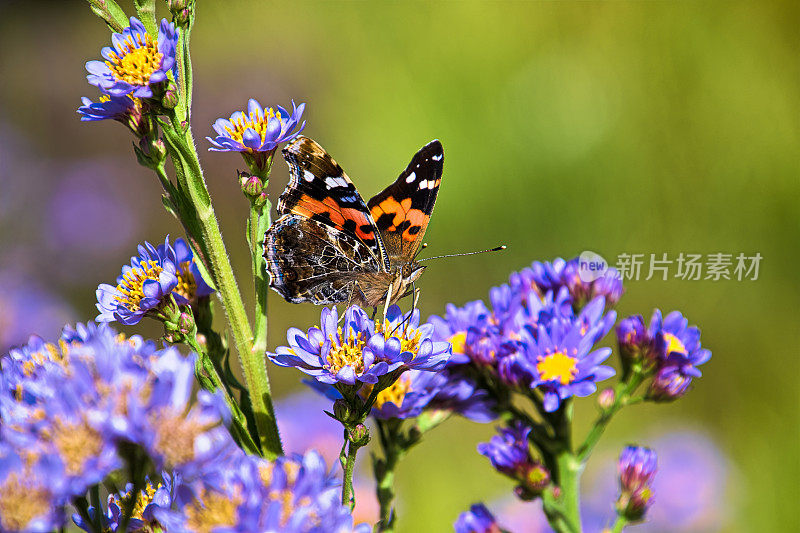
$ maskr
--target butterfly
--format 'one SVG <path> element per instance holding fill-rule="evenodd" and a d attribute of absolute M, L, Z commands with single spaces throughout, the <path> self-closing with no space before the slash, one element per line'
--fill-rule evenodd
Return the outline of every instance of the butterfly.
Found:
<path fill-rule="evenodd" d="M 315 141 L 300 135 L 281 151 L 290 168 L 290 181 L 278 201 L 277 211 L 280 216 L 265 233 L 264 254 L 270 276 L 270 286 L 286 300 L 293 303 L 308 302 L 321 305 L 345 302 L 375 308 L 382 303 L 392 304 L 412 291 L 412 285 L 426 268 L 415 260 L 431 217 L 442 177 L 443 149 L 439 140 L 431 141 L 416 153 L 407 167 L 393 183 L 366 203 L 338 163 Z"/>

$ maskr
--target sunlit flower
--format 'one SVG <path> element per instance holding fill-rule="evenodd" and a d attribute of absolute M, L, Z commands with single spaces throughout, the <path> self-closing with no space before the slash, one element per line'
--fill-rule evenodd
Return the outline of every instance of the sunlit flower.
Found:
<path fill-rule="evenodd" d="M 540 389 L 543 393 L 543 405 L 546 412 L 555 411 L 560 405 L 561 401 L 572 396 L 584 397 L 594 393 L 597 387 L 596 383 L 614 375 L 614 369 L 600 364 L 611 355 L 611 348 L 593 349 L 594 343 L 608 332 L 611 326 L 609 321 L 593 313 L 594 308 L 603 310 L 603 297 L 597 297 L 574 320 L 558 318 L 526 330 L 523 335 L 522 349 L 526 356 L 521 367 L 523 371 L 530 372 L 533 378 L 531 386 Z"/>
<path fill-rule="evenodd" d="M 191 248 L 183 238 L 177 238 L 173 245 L 177 278 L 179 282 L 172 293 L 176 301 L 180 305 L 197 303 L 197 299 L 209 295 L 214 292 L 200 273 Z M 166 257 L 173 257 L 166 243 L 158 246 L 157 251 L 159 256 Z"/>
<path fill-rule="evenodd" d="M 240 453 L 228 461 L 217 465 L 214 475 L 192 481 L 181 479 L 174 492 L 177 496 L 175 509 L 156 509 L 153 514 L 168 531 L 225 531 L 233 533 L 259 531 L 279 531 L 291 533 L 366 532 L 371 530 L 366 523 L 355 527 L 349 509 L 341 504 L 339 498 L 340 488 L 337 480 L 330 474 L 318 453 L 311 451 L 302 456 L 297 455 L 280 457 L 273 462 Z"/>
<path fill-rule="evenodd" d="M 306 121 L 300 122 L 306 104 L 295 105 L 292 101 L 292 113 L 280 106 L 263 108 L 257 100 L 250 98 L 246 112 L 237 111 L 228 119 L 219 118 L 213 125 L 217 137 L 206 137 L 212 145 L 210 151 L 230 151 L 243 153 L 247 161 L 259 169 L 265 169 L 272 155 L 279 145 L 292 140 L 303 130 Z"/>
<path fill-rule="evenodd" d="M 86 68 L 89 73 L 87 80 L 108 95 L 118 97 L 126 95 L 142 98 L 148 98 L 153 96 L 152 86 L 167 81 L 167 73 L 175 66 L 175 55 L 178 39 L 178 32 L 172 23 L 162 19 L 156 41 L 146 31 L 142 23 L 136 17 L 131 17 L 129 27 L 124 29 L 122 33 L 115 33 L 112 37 L 113 47 L 104 47 L 101 52 L 104 61 L 90 61 L 86 63 Z"/>
<path fill-rule="evenodd" d="M 174 297 L 175 302 L 182 304 L 188 303 L 187 296 L 197 296 L 199 274 L 195 276 L 190 263 L 180 262 L 167 237 L 164 244 L 157 249 L 147 242 L 138 248 L 139 256 L 131 258 L 131 264 L 123 266 L 121 275 L 116 280 L 116 286 L 101 283 L 96 292 L 98 301 L 97 306 L 100 313 L 95 319 L 100 322 L 110 322 L 115 320 L 127 325 L 137 324 L 145 315 L 163 318 L 161 311 L 163 307 L 170 304 L 170 297 Z M 185 251 L 188 247 L 184 244 L 179 248 Z M 208 287 L 203 283 L 204 292 Z"/>
<path fill-rule="evenodd" d="M 359 306 L 351 306 L 345 313 L 343 326 L 338 327 L 338 314 L 336 308 L 322 308 L 321 327 L 311 327 L 306 334 L 296 328 L 291 328 L 287 333 L 288 346 L 278 347 L 275 353 L 268 354 L 271 361 L 281 366 L 294 366 L 324 384 L 339 384 L 359 387 L 363 384 L 376 385 L 382 376 L 392 373 L 394 377 L 405 370 L 412 369 L 435 371 L 442 369 L 450 356 L 450 344 L 431 340 L 433 326 L 426 324 L 419 326 L 419 315 L 418 310 L 413 316 L 403 315 L 396 305 L 388 310 L 386 324 L 374 323 Z"/>
<path fill-rule="evenodd" d="M 631 521 L 637 521 L 642 519 L 648 508 L 653 502 L 653 494 L 651 486 L 656 472 L 657 460 L 655 451 L 643 447 L 629 446 L 624 449 L 619 458 L 618 467 L 620 490 L 620 495 L 617 501 L 617 512 Z"/>
<path fill-rule="evenodd" d="M 495 518 L 484 504 L 480 503 L 471 506 L 469 511 L 462 512 L 453 526 L 456 533 L 501 533 L 502 530 L 498 524 Z"/>
<path fill-rule="evenodd" d="M 81 116 L 81 121 L 115 120 L 126 125 L 135 133 L 140 136 L 146 135 L 150 129 L 148 121 L 143 116 L 143 107 L 141 99 L 127 94 L 120 96 L 114 96 L 102 95 L 96 103 L 85 97 L 81 98 L 83 105 L 76 110 Z"/>

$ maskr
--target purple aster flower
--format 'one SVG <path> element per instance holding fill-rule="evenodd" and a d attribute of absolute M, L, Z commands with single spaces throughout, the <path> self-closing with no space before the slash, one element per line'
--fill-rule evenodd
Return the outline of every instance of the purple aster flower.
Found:
<path fill-rule="evenodd" d="M 435 333 L 434 338 L 450 342 L 452 346 L 452 353 L 451 364 L 462 364 L 467 363 L 471 360 L 466 351 L 467 345 L 467 333 L 471 330 L 484 330 L 491 314 L 482 301 L 472 301 L 460 308 L 452 304 L 447 304 L 445 317 L 432 316 L 428 321 L 434 325 Z"/>
<path fill-rule="evenodd" d="M 177 238 L 173 246 L 178 283 L 173 292 L 176 301 L 179 305 L 196 304 L 198 299 L 209 295 L 214 292 L 200 273 L 191 248 L 183 238 Z M 172 253 L 168 248 L 168 242 L 157 247 L 157 252 L 160 257 L 172 258 Z"/>
<path fill-rule="evenodd" d="M 576 257 L 568 261 L 558 258 L 551 262 L 533 262 L 531 266 L 511 275 L 510 282 L 515 291 L 525 294 L 532 291 L 538 294 L 543 295 L 550 291 L 556 293 L 563 287 L 567 287 L 574 309 L 580 309 L 588 302 L 599 296 L 604 296 L 607 305 L 611 307 L 617 303 L 624 292 L 620 276 L 615 268 L 609 268 L 600 278 L 585 280 L 585 276 L 580 275 L 580 259 Z"/>
<path fill-rule="evenodd" d="M 82 105 L 77 111 L 81 116 L 81 121 L 91 121 L 112 120 L 117 121 L 129 127 L 131 131 L 139 137 L 143 137 L 150 132 L 150 122 L 143 117 L 143 104 L 141 99 L 128 94 L 120 96 L 102 95 L 97 102 L 92 102 L 89 98 L 81 97 Z"/>
<path fill-rule="evenodd" d="M 113 47 L 104 47 L 101 52 L 104 61 L 90 61 L 86 63 L 86 68 L 89 73 L 87 80 L 106 94 L 115 97 L 129 95 L 133 97 L 148 98 L 153 96 L 152 86 L 167 81 L 167 74 L 175 66 L 175 55 L 178 39 L 178 31 L 173 24 L 163 18 L 160 24 L 158 37 L 155 41 L 146 31 L 142 23 L 134 17 L 130 18 L 130 26 L 121 33 L 115 33 L 112 37 Z"/>
<path fill-rule="evenodd" d="M 616 504 L 618 513 L 631 521 L 637 521 L 642 519 L 648 508 L 653 502 L 653 493 L 651 487 L 656 472 L 657 462 L 656 452 L 648 448 L 632 446 L 627 446 L 619 456 L 618 466 L 620 494 Z"/>
<path fill-rule="evenodd" d="M 173 476 L 163 471 L 162 476 L 163 483 L 152 483 L 150 479 L 146 479 L 145 488 L 138 493 L 133 508 L 133 513 L 128 524 L 128 531 L 150 531 L 163 530 L 163 526 L 155 517 L 155 512 L 160 509 L 169 510 L 172 505 L 173 495 L 171 489 Z M 133 497 L 133 485 L 128 483 L 124 491 L 110 494 L 107 499 L 106 511 L 98 510 L 93 507 L 89 507 L 88 511 L 91 518 L 100 511 L 103 531 L 118 532 L 123 514 L 124 502 Z M 93 524 L 88 523 L 77 513 L 72 516 L 75 525 L 84 531 L 93 532 Z"/>
<path fill-rule="evenodd" d="M 7 442 L 0 441 L 0 531 L 8 532 L 21 531 L 53 531 L 64 523 L 58 500 L 52 490 L 53 479 L 59 479 L 61 466 L 49 457 L 36 454 L 30 450 L 16 450 Z"/>
<path fill-rule="evenodd" d="M 462 512 L 453 526 L 456 533 L 500 533 L 503 531 L 498 524 L 495 518 L 484 504 L 480 503 L 471 506 L 469 511 Z"/>
<path fill-rule="evenodd" d="M 658 501 L 647 510 L 646 521 L 636 526 L 637 530 L 649 533 L 662 533 L 670 531 L 693 532 L 713 532 L 725 530 L 733 516 L 732 512 L 738 504 L 733 486 L 728 480 L 730 464 L 724 453 L 708 435 L 691 428 L 674 428 L 665 433 L 661 431 L 650 440 L 653 448 L 658 450 L 658 474 L 651 481 L 652 492 L 658 494 Z M 584 521 L 587 530 L 610 522 L 611 502 L 620 494 L 616 460 L 601 456 L 589 463 L 585 478 L 582 501 L 582 514 L 590 518 Z"/>
<path fill-rule="evenodd" d="M 336 308 L 323 308 L 321 316 L 321 326 L 310 328 L 307 334 L 296 328 L 291 328 L 287 333 L 288 346 L 278 347 L 275 353 L 268 354 L 271 361 L 281 366 L 293 366 L 316 379 L 319 383 L 361 387 L 362 384 L 375 385 L 384 376 L 391 374 L 389 384 L 402 372 L 409 369 L 440 371 L 448 361 L 450 354 L 450 344 L 432 340 L 433 326 L 429 324 L 419 325 L 419 314 L 416 310 L 413 315 L 403 315 L 397 306 L 393 306 L 388 310 L 386 324 L 375 324 L 359 306 L 351 306 L 345 313 L 343 327 L 338 327 L 338 314 Z"/>
<path fill-rule="evenodd" d="M 176 510 L 156 509 L 153 514 L 167 530 L 224 531 L 232 533 L 258 531 L 280 531 L 289 533 L 358 531 L 365 533 L 371 529 L 365 524 L 355 527 L 349 509 L 340 503 L 338 481 L 329 473 L 320 455 L 312 451 L 300 456 L 280 457 L 273 462 L 240 453 L 229 461 L 217 465 L 214 475 L 192 481 L 180 479 L 176 491 Z"/>
<path fill-rule="evenodd" d="M 493 403 L 486 392 L 477 388 L 471 380 L 464 378 L 454 378 L 445 370 L 438 373 L 412 370 L 402 375 L 391 385 L 379 393 L 372 410 L 372 415 L 381 419 L 388 419 L 392 418 L 405 419 L 418 416 L 424 411 L 439 411 L 458 414 L 477 422 L 489 422 L 497 416 L 493 409 Z"/>
<path fill-rule="evenodd" d="M 545 411 L 552 412 L 560 407 L 561 401 L 574 395 L 581 397 L 588 396 L 596 391 L 596 383 L 614 375 L 614 370 L 610 367 L 601 365 L 611 354 L 611 348 L 602 348 L 592 351 L 594 343 L 606 334 L 613 323 L 613 312 L 609 312 L 604 318 L 595 311 L 602 311 L 604 302 L 602 297 L 598 297 L 585 307 L 578 317 L 558 318 L 527 328 L 523 335 L 522 352 L 525 355 L 517 360 L 520 375 L 532 376 L 531 387 L 538 388 L 544 393 L 543 404 Z"/>
<path fill-rule="evenodd" d="M 660 311 L 656 309 L 651 320 L 649 335 L 653 338 L 657 358 L 656 367 L 656 374 L 647 393 L 648 398 L 655 401 L 672 401 L 684 395 L 691 383 L 692 379 L 702 375 L 697 366 L 704 364 L 711 358 L 711 351 L 701 348 L 700 331 L 697 327 L 688 325 L 688 321 L 677 311 L 672 312 L 662 320 Z"/>
<path fill-rule="evenodd" d="M 116 280 L 116 287 L 106 284 L 100 284 L 96 292 L 98 301 L 97 306 L 100 313 L 95 319 L 100 322 L 110 322 L 115 320 L 127 325 L 135 325 L 146 315 L 164 319 L 162 308 L 169 304 L 171 295 L 175 297 L 176 302 L 187 303 L 182 293 L 188 294 L 191 269 L 187 272 L 181 268 L 175 250 L 169 243 L 169 236 L 164 244 L 157 249 L 147 242 L 138 247 L 139 256 L 131 258 L 131 264 L 123 266 L 121 275 Z M 197 287 L 197 279 L 192 275 L 192 280 Z"/>
<path fill-rule="evenodd" d="M 219 118 L 212 127 L 218 135 L 214 138 L 206 137 L 212 145 L 209 151 L 228 151 L 241 152 L 249 164 L 260 170 L 266 169 L 278 145 L 293 140 L 303 129 L 306 121 L 300 122 L 305 106 L 302 102 L 298 107 L 292 102 L 293 111 L 290 113 L 281 106 L 263 108 L 257 100 L 249 99 L 247 112 L 238 111 L 232 114 L 230 119 Z"/>
<path fill-rule="evenodd" d="M 544 489 L 550 482 L 550 474 L 539 462 L 534 460 L 530 452 L 528 437 L 532 429 L 519 421 L 515 421 L 510 426 L 498 429 L 499 434 L 492 437 L 489 442 L 479 444 L 477 448 L 479 453 L 489 458 L 493 467 L 501 473 L 519 482 L 518 486 L 515 491 L 521 499 L 532 499 Z"/>

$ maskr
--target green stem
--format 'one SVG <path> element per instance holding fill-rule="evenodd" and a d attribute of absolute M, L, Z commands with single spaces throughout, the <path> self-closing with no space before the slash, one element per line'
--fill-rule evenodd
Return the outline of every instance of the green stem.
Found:
<path fill-rule="evenodd" d="M 399 421 L 390 420 L 386 421 L 377 419 L 376 424 L 379 434 L 379 438 L 384 457 L 380 459 L 373 455 L 373 468 L 376 479 L 376 495 L 380 508 L 379 520 L 375 527 L 375 531 L 382 532 L 393 532 L 396 518 L 393 508 L 393 502 L 395 495 L 394 486 L 395 468 L 405 452 L 398 444 Z"/>
<path fill-rule="evenodd" d="M 255 288 L 254 335 L 253 351 L 261 354 L 265 353 L 267 346 L 267 332 L 268 328 L 267 315 L 267 301 L 269 285 L 265 270 L 265 262 L 263 252 L 263 237 L 271 223 L 270 213 L 271 209 L 271 204 L 268 200 L 263 206 L 259 207 L 251 203 L 250 213 L 247 224 L 247 236 L 251 254 L 251 265 Z"/>
<path fill-rule="evenodd" d="M 113 0 L 87 0 L 91 10 L 96 15 L 105 21 L 109 28 L 118 33 L 122 32 L 124 28 L 128 26 L 129 22 L 126 14 L 122 8 Z"/>
<path fill-rule="evenodd" d="M 581 529 L 579 483 L 582 470 L 582 466 L 579 460 L 572 452 L 565 450 L 556 456 L 556 462 L 558 470 L 558 481 L 561 492 L 562 515 L 564 528 L 562 533 L 580 533 Z"/>
<path fill-rule="evenodd" d="M 345 436 L 348 446 L 347 453 L 345 457 L 343 483 L 341 504 L 349 507 L 351 511 L 355 508 L 355 500 L 353 488 L 353 477 L 356 457 L 359 447 L 354 444 L 347 436 L 347 430 L 345 430 Z"/>
<path fill-rule="evenodd" d="M 203 242 L 209 263 L 208 267 L 221 300 L 231 329 L 242 366 L 247 387 L 250 394 L 261 447 L 265 455 L 271 459 L 283 453 L 272 404 L 270 387 L 263 352 L 253 352 L 252 333 L 244 306 L 220 231 L 216 216 L 210 199 L 190 130 L 181 131 L 179 124 L 161 123 L 166 139 L 175 149 L 182 160 L 175 163 L 187 165 L 185 191 L 196 210 L 200 233 L 197 237 Z"/>
<path fill-rule="evenodd" d="M 618 516 L 616 520 L 611 529 L 611 533 L 621 533 L 626 526 L 628 525 L 628 521 L 622 516 Z"/>
<path fill-rule="evenodd" d="M 579 449 L 578 453 L 578 457 L 581 463 L 585 463 L 613 417 L 623 407 L 632 403 L 637 403 L 638 399 L 632 398 L 632 395 L 644 379 L 644 375 L 639 370 L 635 370 L 631 373 L 628 382 L 621 382 L 616 385 L 614 389 L 615 394 L 613 404 L 602 411 L 593 425 Z"/>

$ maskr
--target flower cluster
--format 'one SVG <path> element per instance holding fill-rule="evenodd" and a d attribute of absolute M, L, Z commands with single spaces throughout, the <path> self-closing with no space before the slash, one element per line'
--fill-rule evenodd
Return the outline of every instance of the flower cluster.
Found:
<path fill-rule="evenodd" d="M 213 531 L 222 530 L 237 533 L 246 533 L 254 531 L 284 531 L 290 533 L 306 533 L 312 531 L 365 533 L 371 530 L 366 523 L 353 527 L 353 518 L 348 509 L 340 504 L 337 497 L 338 483 L 326 468 L 324 460 L 317 452 L 310 451 L 305 454 L 281 457 L 272 462 L 244 454 L 237 450 L 204 471 L 200 477 L 188 478 L 180 472 L 162 473 L 162 482 L 154 486 L 151 482 L 138 494 L 129 528 L 138 531 L 146 527 L 160 528 L 166 531 Z M 109 496 L 103 527 L 116 532 L 121 514 L 121 503 L 132 497 L 129 486 L 126 492 Z M 75 522 L 86 531 L 92 531 L 81 517 L 75 516 Z"/>
<path fill-rule="evenodd" d="M 654 374 L 647 393 L 648 399 L 660 402 L 673 401 L 686 393 L 693 379 L 702 375 L 697 367 L 710 360 L 711 352 L 701 347 L 700 338 L 700 331 L 697 327 L 688 325 L 688 321 L 676 310 L 662 319 L 661 311 L 656 308 L 647 329 L 641 316 L 635 315 L 622 320 L 617 328 L 617 336 L 624 367 L 628 371 L 633 364 L 640 364 L 646 372 Z"/>
<path fill-rule="evenodd" d="M 194 356 L 185 357 L 173 348 L 157 350 L 155 345 L 138 337 L 126 339 L 107 326 L 89 323 L 66 329 L 55 345 L 34 337 L 26 346 L 12 350 L 2 361 L 2 389 L 0 393 L 0 440 L 4 447 L 2 453 L 10 459 L 2 464 L 18 465 L 3 472 L 0 484 L 0 515 L 4 521 L 4 530 L 27 529 L 32 524 L 47 522 L 52 525 L 59 518 L 53 511 L 137 457 L 148 457 L 157 468 L 178 468 L 190 475 L 201 471 L 222 453 L 236 446 L 224 425 L 230 414 L 221 398 L 204 391 L 199 392 L 194 404 L 190 403 L 194 381 Z M 34 491 L 39 499 L 27 496 Z M 5 527 L 7 523 L 23 527 Z"/>
<path fill-rule="evenodd" d="M 642 519 L 648 508 L 653 502 L 651 485 L 656 472 L 657 462 L 657 456 L 653 450 L 643 447 L 627 446 L 620 455 L 618 464 L 620 495 L 617 501 L 617 512 L 630 521 L 637 521 Z"/>
<path fill-rule="evenodd" d="M 246 112 L 238 111 L 232 114 L 229 119 L 219 118 L 213 125 L 217 137 L 206 137 L 211 144 L 210 151 L 225 151 L 240 152 L 256 174 L 261 174 L 270 168 L 272 156 L 280 143 L 291 141 L 303 130 L 306 121 L 300 122 L 306 104 L 295 105 L 292 101 L 292 113 L 280 106 L 264 108 L 256 99 L 249 99 Z"/>
<path fill-rule="evenodd" d="M 171 315 L 175 312 L 174 305 L 187 305 L 196 303 L 198 298 L 209 295 L 213 291 L 201 276 L 197 266 L 194 262 L 192 250 L 183 239 L 176 239 L 174 248 L 166 237 L 164 244 L 156 247 L 146 242 L 138 247 L 139 255 L 131 259 L 130 265 L 124 265 L 115 285 L 101 284 L 97 290 L 97 307 L 100 313 L 95 319 L 100 322 L 118 321 L 127 325 L 137 324 L 144 316 L 152 316 L 164 321 L 175 318 Z"/>
<path fill-rule="evenodd" d="M 375 386 L 381 382 L 381 389 L 391 384 L 406 370 L 420 370 L 434 372 L 441 370 L 450 358 L 450 343 L 432 340 L 433 326 L 429 324 L 419 325 L 419 311 L 404 315 L 396 305 L 388 310 L 386 323 L 374 322 L 364 310 L 357 306 L 346 309 L 342 326 L 338 325 L 339 320 L 336 308 L 322 308 L 320 327 L 312 327 L 306 333 L 296 328 L 291 328 L 287 333 L 288 346 L 278 347 L 275 353 L 268 354 L 270 361 L 281 366 L 295 367 L 314 378 L 317 382 L 334 386 L 346 396 L 361 390 L 363 386 Z"/>
<path fill-rule="evenodd" d="M 124 29 L 122 33 L 115 33 L 112 37 L 112 47 L 104 47 L 101 52 L 104 61 L 93 60 L 86 63 L 89 83 L 99 88 L 103 93 L 113 97 L 131 96 L 139 98 L 151 98 L 154 94 L 154 87 L 167 81 L 169 73 L 175 65 L 175 57 L 178 40 L 178 31 L 173 24 L 162 18 L 158 35 L 155 40 L 147 32 L 143 24 L 136 17 L 131 17 L 129 27 Z"/>
<path fill-rule="evenodd" d="M 609 348 L 593 349 L 595 343 L 611 329 L 616 317 L 615 311 L 605 311 L 606 299 L 602 294 L 595 295 L 585 306 L 579 307 L 567 286 L 554 283 L 555 272 L 563 274 L 565 267 L 563 262 L 552 265 L 535 263 L 535 268 L 512 274 L 510 283 L 490 290 L 491 311 L 480 301 L 468 303 L 463 307 L 448 306 L 445 318 L 431 317 L 438 338 L 447 339 L 453 344 L 454 358 L 449 370 L 456 375 L 470 376 L 477 373 L 487 385 L 498 382 L 507 389 L 519 391 L 531 395 L 538 390 L 545 412 L 556 411 L 564 400 L 572 396 L 586 396 L 596 391 L 596 383 L 612 376 L 614 370 L 601 364 L 610 356 Z M 488 392 L 495 397 L 508 393 L 495 387 Z M 581 289 L 589 295 L 593 289 L 588 286 Z"/>

